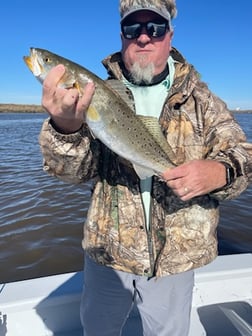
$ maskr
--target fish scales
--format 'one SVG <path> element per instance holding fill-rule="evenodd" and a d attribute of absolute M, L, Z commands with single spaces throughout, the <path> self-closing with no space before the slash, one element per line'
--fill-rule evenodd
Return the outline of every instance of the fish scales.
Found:
<path fill-rule="evenodd" d="M 90 106 L 86 114 L 85 120 L 93 135 L 97 138 L 118 155 L 131 162 L 135 170 L 140 178 L 144 178 L 149 177 L 155 174 L 160 176 L 166 170 L 175 166 L 174 162 L 175 158 L 172 150 L 162 133 L 157 119 L 153 117 L 145 117 L 136 115 L 127 103 L 118 93 L 103 80 L 87 69 L 69 60 L 47 50 L 38 48 L 30 48 L 30 56 L 24 56 L 24 61 L 37 79 L 42 83 L 50 70 L 55 66 L 59 64 L 63 64 L 66 70 L 64 75 L 58 85 L 65 88 L 77 88 L 81 96 L 86 83 L 91 81 L 95 83 L 96 89 Z"/>

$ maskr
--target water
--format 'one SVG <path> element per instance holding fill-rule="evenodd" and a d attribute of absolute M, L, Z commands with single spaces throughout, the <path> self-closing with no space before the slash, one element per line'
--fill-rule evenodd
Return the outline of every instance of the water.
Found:
<path fill-rule="evenodd" d="M 46 118 L 46 114 L 8 114 L 2 113 L 0 117 L 0 151 L 1 155 L 0 172 L 0 283 L 65 272 L 77 271 L 82 269 L 83 255 L 81 244 L 83 224 L 89 204 L 90 194 L 90 184 L 76 185 L 71 185 L 49 176 L 42 171 L 42 159 L 38 143 L 38 137 L 43 120 Z M 235 201 L 229 201 L 221 206 L 222 214 L 218 232 L 220 254 L 252 252 L 251 202 L 252 186 Z M 247 134 L 250 142 L 252 140 L 252 114 L 237 114 L 236 117 Z"/>

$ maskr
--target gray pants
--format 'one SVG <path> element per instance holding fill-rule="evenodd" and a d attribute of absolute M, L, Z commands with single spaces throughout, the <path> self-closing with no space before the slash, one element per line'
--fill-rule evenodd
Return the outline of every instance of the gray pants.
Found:
<path fill-rule="evenodd" d="M 192 291 L 194 283 L 194 272 L 190 271 L 179 274 L 158 278 L 149 279 L 145 277 L 119 271 L 103 266 L 97 264 L 88 257 L 85 258 L 84 278 L 84 287 L 81 305 L 81 318 L 84 331 L 84 336 L 187 336 L 189 331 L 189 327 L 192 296 Z"/>

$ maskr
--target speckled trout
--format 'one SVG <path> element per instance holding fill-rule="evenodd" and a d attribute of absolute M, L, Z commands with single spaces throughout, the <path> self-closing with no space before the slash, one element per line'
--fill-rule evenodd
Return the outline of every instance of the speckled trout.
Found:
<path fill-rule="evenodd" d="M 157 118 L 138 116 L 122 96 L 112 87 L 108 83 L 97 76 L 85 68 L 69 60 L 44 49 L 34 48 L 30 48 L 30 56 L 24 56 L 24 61 L 36 78 L 42 83 L 50 70 L 58 64 L 63 64 L 66 70 L 58 85 L 65 88 L 77 88 L 80 95 L 82 95 L 85 84 L 91 81 L 95 83 L 96 89 L 89 108 L 86 113 L 86 118 L 85 120 L 93 135 L 118 155 L 131 162 L 136 172 L 141 179 L 156 175 L 161 176 L 164 171 L 174 166 L 175 158 L 172 150 L 165 138 L 160 128 Z"/>

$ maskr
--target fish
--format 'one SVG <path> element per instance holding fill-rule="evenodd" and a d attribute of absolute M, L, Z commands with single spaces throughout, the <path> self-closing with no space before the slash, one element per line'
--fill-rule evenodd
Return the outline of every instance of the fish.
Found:
<path fill-rule="evenodd" d="M 98 139 L 111 150 L 118 155 L 131 163 L 136 173 L 140 179 L 145 179 L 156 175 L 162 178 L 162 174 L 167 170 L 175 167 L 176 158 L 172 148 L 167 141 L 162 131 L 157 118 L 137 115 L 126 100 L 112 87 L 108 84 L 110 81 L 105 81 L 84 67 L 70 60 L 45 49 L 31 47 L 29 56 L 23 56 L 25 63 L 36 78 L 42 83 L 51 69 L 59 64 L 63 64 L 65 68 L 65 73 L 57 85 L 66 89 L 73 88 L 77 88 L 81 96 L 86 84 L 91 81 L 94 82 L 96 88 L 90 105 L 85 115 L 85 121 L 94 137 Z"/>

